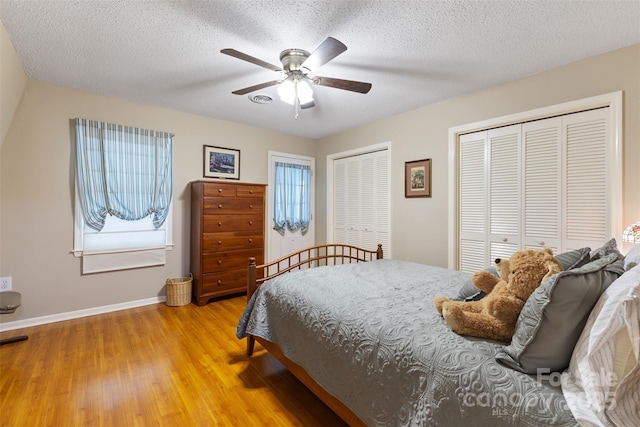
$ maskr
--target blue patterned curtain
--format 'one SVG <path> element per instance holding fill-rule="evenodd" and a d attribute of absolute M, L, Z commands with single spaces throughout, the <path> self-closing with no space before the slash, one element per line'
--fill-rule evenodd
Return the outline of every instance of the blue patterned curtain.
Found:
<path fill-rule="evenodd" d="M 276 162 L 275 173 L 274 200 L 274 229 L 284 236 L 286 227 L 291 233 L 300 230 L 303 235 L 308 231 L 310 220 L 310 189 L 311 173 L 310 166 L 304 165 Z"/>
<path fill-rule="evenodd" d="M 103 228 L 107 213 L 122 220 L 132 221 L 139 220 L 151 215 L 155 229 L 161 227 L 168 215 L 172 194 L 172 133 L 153 131 L 83 119 L 76 119 L 76 182 L 86 224 L 99 232 Z"/>

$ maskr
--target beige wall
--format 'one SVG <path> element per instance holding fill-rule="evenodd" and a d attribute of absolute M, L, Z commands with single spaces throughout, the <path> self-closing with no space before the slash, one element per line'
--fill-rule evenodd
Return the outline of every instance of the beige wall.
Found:
<path fill-rule="evenodd" d="M 202 178 L 203 144 L 241 149 L 241 182 L 267 183 L 267 151 L 274 150 L 309 156 L 316 154 L 314 141 L 261 129 L 134 103 L 120 99 L 97 95 L 34 81 L 29 81 L 2 148 L 2 213 L 0 253 L 2 260 L 1 276 L 12 276 L 14 289 L 22 293 L 23 305 L 15 314 L 2 316 L 1 322 L 37 317 L 150 298 L 161 294 L 166 278 L 186 275 L 189 271 L 189 216 L 190 198 L 188 183 Z M 174 184 L 173 191 L 174 249 L 168 252 L 166 266 L 81 276 L 81 261 L 69 253 L 73 247 L 74 176 L 72 120 L 81 117 L 175 133 L 173 155 Z"/>
<path fill-rule="evenodd" d="M 201 178 L 202 144 L 239 148 L 242 154 L 241 181 L 266 183 L 268 149 L 317 157 L 316 241 L 322 243 L 326 235 L 326 155 L 386 141 L 392 141 L 392 225 L 394 257 L 442 266 L 447 266 L 448 164 L 448 128 L 460 125 L 623 89 L 625 114 L 624 223 L 640 218 L 640 98 L 640 45 L 635 45 L 476 93 L 418 109 L 315 142 L 278 133 L 83 92 L 33 81 L 29 81 L 6 135 L 0 158 L 0 276 L 12 276 L 15 289 L 23 293 L 23 306 L 13 315 L 2 316 L 0 322 L 19 320 L 149 298 L 161 294 L 166 277 L 181 276 L 189 271 L 189 205 L 188 182 Z M 174 148 L 174 251 L 168 252 L 167 266 L 80 276 L 80 261 L 70 254 L 73 243 L 73 177 L 71 120 L 77 116 L 176 133 Z M 429 199 L 404 199 L 403 194 L 404 161 L 433 158 L 433 197 Z"/>
<path fill-rule="evenodd" d="M 6 134 L 27 82 L 27 77 L 17 56 L 5 27 L 0 20 L 0 122 L 0 146 L 1 146 Z"/>
<path fill-rule="evenodd" d="M 1 161 L 1 148 L 6 134 L 27 82 L 27 78 L 19 61 L 8 34 L 2 22 L 0 22 L 0 177 L 2 172 Z M 2 259 L 0 256 L 0 273 L 2 270 Z M 0 226 L 0 242 L 3 240 Z M 0 187 L 0 201 L 2 200 L 1 195 L 1 184 Z M 2 219 L 0 208 L 0 224 Z"/>
<path fill-rule="evenodd" d="M 633 46 L 611 52 L 465 96 L 452 99 L 367 125 L 321 140 L 317 150 L 317 207 L 326 206 L 326 155 L 387 141 L 392 142 L 392 245 L 394 258 L 446 267 L 448 240 L 448 128 L 620 90 L 624 91 L 624 194 L 623 223 L 628 224 L 640 218 L 640 43 Z M 433 158 L 433 197 L 428 199 L 404 199 L 404 161 Z M 319 208 L 316 234 L 320 243 L 326 234 L 326 213 Z M 620 235 L 614 236 L 620 241 Z"/>

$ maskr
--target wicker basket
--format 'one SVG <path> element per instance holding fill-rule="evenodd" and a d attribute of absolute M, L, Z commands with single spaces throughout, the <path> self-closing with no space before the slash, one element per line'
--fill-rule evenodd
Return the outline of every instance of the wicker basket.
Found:
<path fill-rule="evenodd" d="M 166 304 L 169 306 L 183 306 L 188 304 L 191 302 L 192 288 L 192 283 L 193 277 L 190 272 L 189 277 L 171 278 L 166 280 Z"/>

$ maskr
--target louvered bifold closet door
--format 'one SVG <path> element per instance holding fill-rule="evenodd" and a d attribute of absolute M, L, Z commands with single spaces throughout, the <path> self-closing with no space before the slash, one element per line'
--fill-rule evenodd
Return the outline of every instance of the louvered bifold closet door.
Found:
<path fill-rule="evenodd" d="M 549 246 L 556 254 L 559 250 L 561 245 L 560 233 L 561 225 L 562 186 L 561 181 L 562 164 L 561 135 L 562 121 L 560 117 L 526 123 L 522 125 L 523 165 L 524 186 L 523 191 L 523 249 L 538 249 Z"/>
<path fill-rule="evenodd" d="M 360 189 L 360 198 L 359 202 L 360 212 L 360 221 L 358 225 L 359 231 L 359 239 L 358 246 L 365 248 L 370 249 L 375 247 L 375 192 L 375 159 L 370 155 L 363 155 L 360 161 L 360 167 L 361 169 L 359 185 Z"/>
<path fill-rule="evenodd" d="M 611 229 L 612 209 L 607 202 L 607 189 L 612 188 L 612 174 L 608 173 L 607 165 L 613 163 L 607 155 L 609 135 L 608 108 L 567 115 L 563 117 L 563 125 L 564 153 L 566 157 L 566 167 L 564 187 L 566 194 L 564 202 L 565 217 L 562 232 L 562 245 L 564 250 L 574 249 L 588 246 L 593 248 L 614 236 L 608 234 Z"/>
<path fill-rule="evenodd" d="M 346 233 L 347 237 L 345 242 L 339 242 L 357 246 L 360 244 L 360 222 L 361 218 L 360 213 L 360 160 L 356 157 L 346 159 L 346 164 L 347 168 L 345 188 L 346 192 L 346 214 L 347 222 Z"/>
<path fill-rule="evenodd" d="M 373 246 L 365 246 L 370 247 L 377 248 L 377 244 L 382 244 L 384 258 L 390 258 L 392 253 L 391 248 L 391 235 L 390 231 L 391 223 L 390 179 L 390 165 L 389 154 L 386 150 L 377 153 L 374 157 L 374 184 L 373 188 L 375 189 L 373 196 L 375 217 L 374 232 L 372 239 Z"/>
<path fill-rule="evenodd" d="M 488 131 L 489 157 L 489 248 L 490 261 L 499 258 L 509 258 L 520 246 L 521 188 L 520 179 L 520 139 L 521 125 L 513 125 Z"/>
<path fill-rule="evenodd" d="M 604 107 L 545 119 L 526 121 L 521 123 L 463 135 L 458 139 L 459 172 L 458 191 L 458 269 L 471 272 L 481 270 L 493 259 L 509 257 L 516 250 L 547 247 L 558 253 L 586 247 L 597 248 L 617 234 L 621 186 L 619 149 L 617 140 L 612 130 L 611 107 Z"/>
<path fill-rule="evenodd" d="M 345 161 L 336 160 L 334 163 L 333 179 L 334 177 L 333 192 L 333 201 L 334 205 L 333 220 L 333 236 L 335 243 L 347 243 L 347 193 L 346 189 L 347 179 L 347 166 Z"/>
<path fill-rule="evenodd" d="M 485 159 L 485 152 L 487 144 L 487 132 L 483 131 L 470 134 L 461 135 L 459 139 L 459 221 L 459 242 L 458 267 L 461 271 L 474 272 L 482 270 L 487 264 L 486 229 L 487 205 L 487 169 Z"/>
<path fill-rule="evenodd" d="M 334 243 L 341 243 L 353 245 L 372 250 L 376 249 L 377 244 L 382 244 L 385 258 L 389 258 L 391 254 L 390 241 L 390 231 L 389 156 L 387 150 L 383 150 L 347 158 L 334 160 L 334 216 L 333 230 L 334 234 Z"/>

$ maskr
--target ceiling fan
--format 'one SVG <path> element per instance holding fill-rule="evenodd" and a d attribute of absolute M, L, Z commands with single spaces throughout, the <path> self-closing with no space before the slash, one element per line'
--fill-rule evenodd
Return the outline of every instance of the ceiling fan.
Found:
<path fill-rule="evenodd" d="M 243 95 L 278 84 L 278 93 L 281 99 L 295 107 L 295 118 L 298 118 L 299 110 L 311 108 L 315 106 L 313 95 L 312 85 L 317 85 L 335 88 L 364 94 L 368 93 L 372 86 L 371 83 L 317 76 L 310 76 L 310 74 L 348 49 L 345 44 L 332 37 L 328 37 L 313 53 L 300 49 L 286 49 L 280 53 L 281 68 L 246 54 L 230 48 L 222 49 L 221 53 L 240 59 L 285 75 L 284 79 L 270 81 L 241 89 L 231 92 L 237 95 Z"/>

